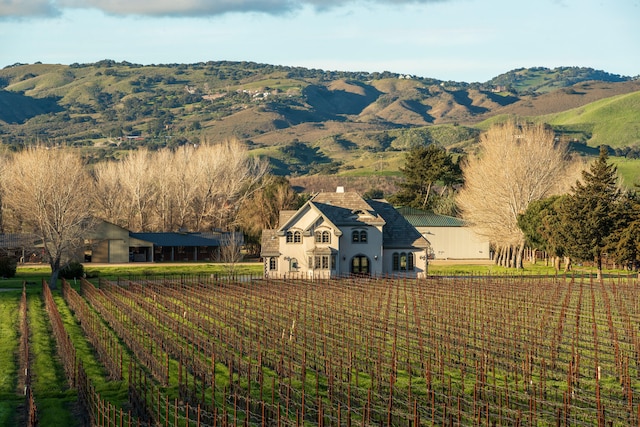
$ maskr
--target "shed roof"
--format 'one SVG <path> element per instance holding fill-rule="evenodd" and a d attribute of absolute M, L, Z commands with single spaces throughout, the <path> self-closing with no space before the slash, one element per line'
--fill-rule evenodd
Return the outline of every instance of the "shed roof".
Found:
<path fill-rule="evenodd" d="M 152 243 L 157 246 L 172 247 L 197 247 L 220 246 L 220 240 L 210 233 L 179 233 L 175 232 L 153 233 L 132 233 L 129 235 L 134 238 Z"/>
<path fill-rule="evenodd" d="M 463 219 L 442 215 L 412 207 L 400 207 L 396 209 L 409 223 L 415 227 L 463 227 L 467 225 Z"/>
<path fill-rule="evenodd" d="M 261 256 L 280 256 L 279 247 L 279 242 L 276 229 L 266 229 L 262 231 L 261 242 Z"/>

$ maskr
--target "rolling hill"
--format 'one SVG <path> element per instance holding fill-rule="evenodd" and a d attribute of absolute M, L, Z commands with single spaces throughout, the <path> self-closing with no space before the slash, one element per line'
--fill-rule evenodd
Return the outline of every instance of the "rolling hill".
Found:
<path fill-rule="evenodd" d="M 142 65 L 105 60 L 90 64 L 17 64 L 0 70 L 0 137 L 5 147 L 36 143 L 73 145 L 78 147 L 90 161 L 119 157 L 122 152 L 142 145 L 154 148 L 235 138 L 245 141 L 253 154 L 269 158 L 275 173 L 292 176 L 339 174 L 345 176 L 390 175 L 397 174 L 406 150 L 413 145 L 436 142 L 460 154 L 472 147 L 478 134 L 492 123 L 508 118 L 549 123 L 561 138 L 569 139 L 576 147 L 592 148 L 604 144 L 629 155 L 640 144 L 640 80 L 591 69 L 574 67 L 521 69 L 510 71 L 484 83 L 453 82 L 391 73 L 360 73 L 329 71 L 243 62 L 222 61 L 191 64 Z"/>

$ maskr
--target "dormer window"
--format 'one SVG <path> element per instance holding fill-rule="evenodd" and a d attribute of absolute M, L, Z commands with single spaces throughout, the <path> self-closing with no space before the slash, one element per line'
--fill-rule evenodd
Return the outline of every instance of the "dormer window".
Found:
<path fill-rule="evenodd" d="M 302 239 L 302 234 L 300 231 L 296 231 L 292 232 L 293 231 L 287 231 L 286 236 L 286 243 L 301 243 Z"/>
<path fill-rule="evenodd" d="M 331 239 L 330 238 L 330 232 L 325 230 L 323 231 L 316 231 L 315 234 L 315 242 L 318 243 L 330 243 Z"/>
<path fill-rule="evenodd" d="M 352 242 L 355 243 L 367 243 L 367 231 L 363 230 L 354 230 L 352 233 Z"/>

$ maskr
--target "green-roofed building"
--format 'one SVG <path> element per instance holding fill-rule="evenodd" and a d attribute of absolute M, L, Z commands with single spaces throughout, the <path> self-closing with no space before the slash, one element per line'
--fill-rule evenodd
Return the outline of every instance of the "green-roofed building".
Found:
<path fill-rule="evenodd" d="M 477 235 L 462 219 L 449 216 L 436 214 L 432 212 L 410 207 L 399 207 L 397 211 L 430 242 L 432 251 L 430 255 L 431 259 L 491 259 L 490 243 L 487 239 Z"/>

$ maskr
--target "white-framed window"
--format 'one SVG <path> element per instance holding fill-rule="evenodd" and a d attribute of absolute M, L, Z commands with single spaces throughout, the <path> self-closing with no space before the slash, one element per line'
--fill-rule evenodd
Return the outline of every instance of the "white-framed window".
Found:
<path fill-rule="evenodd" d="M 326 230 L 322 231 L 316 231 L 315 234 L 315 242 L 318 243 L 330 243 L 331 241 L 330 232 Z"/>
<path fill-rule="evenodd" d="M 277 270 L 277 257 L 270 257 L 269 260 L 269 270 L 274 271 L 272 270 Z"/>
<path fill-rule="evenodd" d="M 286 234 L 286 243 L 301 243 L 302 241 L 302 233 L 299 231 L 287 231 Z"/>

